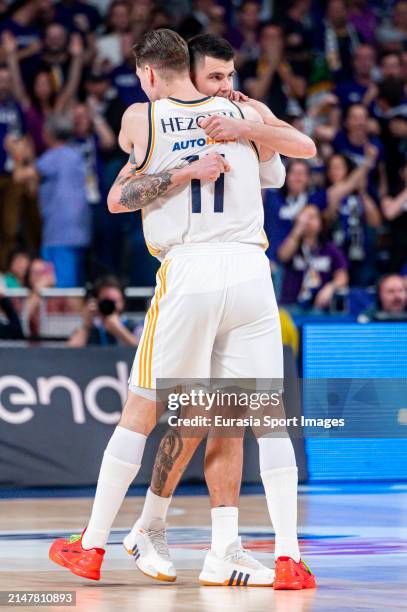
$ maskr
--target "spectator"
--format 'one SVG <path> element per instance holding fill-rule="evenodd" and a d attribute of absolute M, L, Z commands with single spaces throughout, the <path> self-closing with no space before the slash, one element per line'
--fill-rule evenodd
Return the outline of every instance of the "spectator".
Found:
<path fill-rule="evenodd" d="M 375 35 L 377 24 L 377 18 L 371 7 L 368 6 L 367 0 L 351 0 L 349 3 L 349 23 L 352 24 L 362 40 L 369 45 L 375 45 Z"/>
<path fill-rule="evenodd" d="M 58 92 L 55 86 L 55 81 L 50 70 L 41 69 L 33 76 L 31 91 L 27 91 L 21 73 L 18 58 L 16 52 L 16 39 L 8 32 L 4 32 L 2 38 L 3 44 L 7 52 L 7 59 L 12 79 L 12 84 L 14 95 L 24 111 L 28 133 L 32 136 L 37 156 L 45 152 L 45 144 L 43 138 L 43 128 L 46 117 L 52 113 L 65 111 L 72 103 L 77 94 L 81 78 L 83 63 L 83 45 L 81 37 L 77 34 L 72 35 L 70 40 L 69 53 L 71 58 L 66 83 Z"/>
<path fill-rule="evenodd" d="M 314 33 L 312 21 L 310 15 L 310 8 L 311 4 L 310 0 L 291 0 L 288 9 L 287 14 L 283 22 L 283 26 L 285 37 L 286 58 L 292 67 L 295 73 L 307 79 L 311 69 L 312 51 L 314 44 Z"/>
<path fill-rule="evenodd" d="M 123 58 L 123 62 L 112 70 L 110 77 L 111 83 L 116 89 L 123 105 L 127 107 L 134 103 L 147 102 L 148 99 L 141 86 L 140 81 L 135 71 L 132 58 L 132 44 L 133 46 L 132 36 L 127 34 L 121 37 L 121 49 Z"/>
<path fill-rule="evenodd" d="M 71 31 L 76 30 L 82 32 L 94 32 L 99 25 L 100 21 L 100 16 L 96 7 L 87 2 L 83 2 L 79 0 L 59 0 L 56 5 L 56 21 L 66 24 L 67 28 Z"/>
<path fill-rule="evenodd" d="M 384 161 L 384 155 L 383 146 L 379 138 L 369 134 L 369 125 L 368 121 L 369 117 L 367 109 L 362 104 L 352 104 L 347 111 L 344 123 L 345 129 L 338 132 L 333 141 L 333 145 L 334 151 L 343 155 L 354 164 L 357 165 L 368 162 L 367 155 L 368 145 L 373 145 L 378 149 L 377 164 L 371 168 L 368 177 L 368 191 L 377 201 L 379 197 L 384 197 L 387 193 L 388 189 Z"/>
<path fill-rule="evenodd" d="M 344 81 L 351 79 L 352 56 L 359 45 L 360 41 L 357 31 L 348 20 L 347 10 L 345 0 L 328 0 L 326 7 L 326 17 L 317 45 L 325 54 L 331 72 L 336 82 Z"/>
<path fill-rule="evenodd" d="M 265 213 L 265 229 L 269 242 L 269 247 L 267 253 L 270 260 L 276 262 L 277 260 L 277 249 L 290 232 L 292 228 L 296 217 L 306 204 L 311 202 L 323 207 L 326 202 L 326 198 L 322 192 L 313 192 L 311 185 L 310 174 L 310 168 L 306 161 L 300 160 L 292 160 L 288 166 L 285 186 L 280 190 L 269 189 L 265 191 L 265 199 L 264 203 Z"/>
<path fill-rule="evenodd" d="M 368 228 L 378 228 L 381 224 L 381 216 L 378 208 L 373 200 L 366 191 L 367 175 L 371 166 L 376 162 L 377 150 L 371 146 L 367 153 L 368 161 L 351 171 L 350 165 L 342 155 L 333 155 L 328 163 L 327 174 L 329 185 L 327 192 L 327 206 L 324 216 L 332 230 L 333 241 L 345 254 L 350 265 L 349 270 L 349 285 L 365 286 L 375 281 L 374 254 L 372 247 Z"/>
<path fill-rule="evenodd" d="M 25 250 L 15 250 L 10 256 L 6 272 L 3 278 L 4 283 L 6 288 L 20 288 L 25 286 L 27 273 L 30 265 L 31 259 L 30 255 Z"/>
<path fill-rule="evenodd" d="M 407 290 L 405 280 L 403 277 L 397 274 L 387 274 L 380 278 L 377 284 L 377 302 L 375 306 L 369 309 L 358 318 L 359 322 L 364 323 L 370 321 L 407 321 Z"/>
<path fill-rule="evenodd" d="M 43 222 L 43 232 L 41 252 L 43 259 L 54 264 L 58 287 L 74 287 L 84 285 L 84 272 L 85 250 L 90 241 L 90 217 L 86 197 L 86 167 L 83 158 L 68 141 L 72 138 L 73 126 L 69 119 L 60 115 L 51 115 L 47 120 L 45 126 L 45 137 L 50 148 L 37 161 L 35 166 L 21 168 L 20 172 L 22 180 L 36 176 L 39 181 L 39 197 L 40 209 Z"/>
<path fill-rule="evenodd" d="M 24 62 L 26 76 L 28 70 L 32 65 L 31 59 L 35 57 L 41 50 L 41 35 L 36 23 L 36 19 L 38 15 L 39 5 L 38 0 L 34 0 L 30 2 L 15 3 L 16 8 L 11 10 L 11 17 L 5 20 L 1 25 L 0 32 L 8 31 L 15 37 L 18 50 L 18 60 Z M 7 60 L 7 50 L 3 47 L 2 53 L 3 53 L 2 61 Z"/>
<path fill-rule="evenodd" d="M 104 69 L 112 69 L 121 64 L 124 60 L 122 52 L 122 41 L 125 36 L 129 34 L 131 25 L 130 16 L 131 16 L 129 3 L 124 0 L 114 0 L 110 6 L 107 17 L 106 32 L 103 36 L 98 37 L 96 42 L 98 58 L 107 62 L 104 66 Z"/>
<path fill-rule="evenodd" d="M 178 30 L 180 35 L 187 40 L 192 37 L 203 32 L 209 24 L 210 20 L 210 11 L 217 4 L 212 0 L 193 0 L 192 5 L 192 11 L 183 20 L 179 26 Z"/>
<path fill-rule="evenodd" d="M 239 74 L 245 90 L 254 98 L 264 102 L 281 118 L 286 117 L 289 96 L 300 99 L 304 97 L 306 89 L 305 80 L 301 77 L 296 75 L 284 58 L 284 42 L 282 29 L 278 26 L 267 24 L 261 28 L 259 37 L 260 55 L 257 60 L 252 60 L 243 65 Z"/>
<path fill-rule="evenodd" d="M 1 287 L 0 288 L 0 340 L 19 340 L 24 338 L 23 332 L 19 318 L 10 299 L 5 296 Z"/>
<path fill-rule="evenodd" d="M 322 219 L 320 210 L 314 205 L 306 205 L 298 215 L 293 229 L 278 249 L 279 259 L 285 263 L 281 300 L 281 304 L 296 304 L 305 309 L 312 307 L 325 311 L 329 306 L 336 290 L 344 288 L 348 285 L 348 277 L 346 259 L 340 250 L 332 243 L 325 240 L 322 234 Z"/>
<path fill-rule="evenodd" d="M 391 15 L 391 19 L 385 21 L 381 24 L 376 33 L 377 39 L 384 50 L 395 51 L 402 50 L 405 45 L 407 38 L 407 0 L 398 0 L 395 4 Z"/>
<path fill-rule="evenodd" d="M 373 72 L 375 65 L 376 57 L 375 50 L 372 46 L 365 44 L 361 44 L 355 51 L 352 62 L 354 75 L 350 80 L 341 82 L 337 87 L 335 93 L 338 98 L 344 112 L 352 104 L 365 104 L 365 98 L 368 93 L 371 88 L 377 91 L 373 78 Z"/>
<path fill-rule="evenodd" d="M 384 198 L 381 203 L 382 211 L 385 218 L 388 222 L 390 227 L 390 270 L 398 273 L 407 262 L 407 162 L 400 173 L 402 178 L 402 189 L 393 197 L 388 196 Z"/>
<path fill-rule="evenodd" d="M 74 81 L 76 90 L 81 79 L 83 65 L 87 63 L 89 58 L 89 53 L 93 50 L 88 47 L 85 50 L 81 36 L 77 33 L 73 33 L 70 37 L 65 26 L 59 23 L 52 23 L 47 26 L 45 30 L 43 51 L 38 61 L 34 72 L 45 71 L 49 72 L 52 77 L 56 93 L 59 94 L 68 84 L 72 87 Z M 79 66 L 80 59 L 80 65 L 79 76 L 77 73 Z"/>
<path fill-rule="evenodd" d="M 10 253 L 15 247 L 21 210 L 23 194 L 22 187 L 13 183 L 12 172 L 14 163 L 10 148 L 11 141 L 21 137 L 25 130 L 24 118 L 21 108 L 13 96 L 10 87 L 10 70 L 6 67 L 0 65 L 0 198 L 1 202 L 0 211 L 0 269 L 4 270 Z"/>
<path fill-rule="evenodd" d="M 390 52 L 382 55 L 379 63 L 381 75 L 382 80 L 393 79 L 398 81 L 403 80 L 402 69 L 401 57 L 399 53 L 394 53 Z"/>
<path fill-rule="evenodd" d="M 237 27 L 233 28 L 226 33 L 225 37 L 236 51 L 235 60 L 236 67 L 240 68 L 245 62 L 258 59 L 259 49 L 258 37 L 260 26 L 260 4 L 255 0 L 243 0 L 238 9 L 237 14 Z"/>
<path fill-rule="evenodd" d="M 125 304 L 124 293 L 118 280 L 114 277 L 109 276 L 97 280 L 93 289 L 93 296 L 87 300 L 83 310 L 83 317 L 82 326 L 74 332 L 68 342 L 70 347 L 80 347 L 92 345 L 103 346 L 121 344 L 129 346 L 137 346 L 138 342 L 134 333 L 135 325 L 130 321 L 122 316 Z"/>
<path fill-rule="evenodd" d="M 39 258 L 34 258 L 31 262 L 27 272 L 25 284 L 31 291 L 29 296 L 24 305 L 22 314 L 23 326 L 27 336 L 37 339 L 40 335 L 41 309 L 41 291 L 46 288 L 54 287 L 56 281 L 54 268 L 52 264 Z"/>
<path fill-rule="evenodd" d="M 112 226 L 111 219 L 106 206 L 107 193 L 105 189 L 103 177 L 104 169 L 102 157 L 103 152 L 111 150 L 116 146 L 115 135 L 101 114 L 90 106 L 93 99 L 89 99 L 88 104 L 78 104 L 73 111 L 74 137 L 71 142 L 84 159 L 86 170 L 86 196 L 92 223 L 92 254 L 96 260 L 94 264 L 92 259 L 92 265 L 104 270 L 113 270 L 115 255 L 112 251 L 114 244 L 112 240 Z"/>
<path fill-rule="evenodd" d="M 403 81 L 392 78 L 388 78 L 381 82 L 378 89 L 377 99 L 373 107 L 374 114 L 379 126 L 381 142 L 383 142 L 386 173 L 392 196 L 395 189 L 399 188 L 400 178 L 400 170 L 403 166 L 406 158 L 407 124 L 407 104 L 403 89 Z"/>

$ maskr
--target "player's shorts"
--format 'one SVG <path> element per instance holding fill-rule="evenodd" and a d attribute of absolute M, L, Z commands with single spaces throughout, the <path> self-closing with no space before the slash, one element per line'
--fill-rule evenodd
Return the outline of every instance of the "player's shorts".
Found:
<path fill-rule="evenodd" d="M 144 322 L 144 329 L 136 354 L 129 381 L 129 389 L 136 393 L 138 388 L 155 389 L 159 379 L 204 379 L 215 378 L 242 379 L 283 379 L 283 353 L 279 315 L 271 278 L 269 262 L 260 246 L 238 243 L 207 243 L 175 246 L 169 251 L 157 274 L 157 286 Z"/>

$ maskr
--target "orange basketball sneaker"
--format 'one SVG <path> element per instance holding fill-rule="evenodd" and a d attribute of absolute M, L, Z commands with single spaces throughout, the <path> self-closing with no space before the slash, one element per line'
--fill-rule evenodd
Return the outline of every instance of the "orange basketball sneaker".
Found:
<path fill-rule="evenodd" d="M 82 549 L 82 539 L 85 529 L 81 535 L 73 535 L 68 539 L 60 538 L 54 541 L 49 550 L 49 558 L 54 562 L 66 568 L 73 573 L 79 576 L 93 580 L 100 580 L 100 569 L 104 558 L 105 550 L 100 548 L 93 548 L 88 550 Z"/>
<path fill-rule="evenodd" d="M 275 563 L 275 577 L 273 587 L 276 590 L 298 590 L 312 588 L 316 588 L 316 582 L 315 577 L 308 566 L 302 560 L 295 562 L 291 557 L 280 556 Z"/>

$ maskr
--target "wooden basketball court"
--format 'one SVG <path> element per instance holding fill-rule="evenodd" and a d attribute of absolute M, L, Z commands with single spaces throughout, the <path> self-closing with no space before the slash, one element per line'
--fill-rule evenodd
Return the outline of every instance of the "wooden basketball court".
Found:
<path fill-rule="evenodd" d="M 295 592 L 275 591 L 269 588 L 241 588 L 199 587 L 197 579 L 210 538 L 209 505 L 207 495 L 175 496 L 169 515 L 169 542 L 179 577 L 175 584 L 158 583 L 140 574 L 121 544 L 122 538 L 140 513 L 143 497 L 128 496 L 112 530 L 100 583 L 88 581 L 77 577 L 49 561 L 47 554 L 50 543 L 57 536 L 81 532 L 91 509 L 91 497 L 1 499 L 0 504 L 1 527 L 0 536 L 0 590 L 36 591 L 59 590 L 76 592 L 76 609 L 88 612 L 133 611 L 142 612 L 175 612 L 179 610 L 208 612 L 273 611 L 280 612 L 380 610 L 406 610 L 407 544 L 407 485 L 321 485 L 300 487 L 299 528 L 303 556 L 316 574 L 319 587 L 315 590 Z M 241 534 L 245 545 L 263 563 L 272 565 L 273 535 L 270 528 L 264 496 L 259 495 L 242 495 L 240 515 Z M 36 610 L 69 609 L 56 606 L 48 607 L 37 606 Z"/>

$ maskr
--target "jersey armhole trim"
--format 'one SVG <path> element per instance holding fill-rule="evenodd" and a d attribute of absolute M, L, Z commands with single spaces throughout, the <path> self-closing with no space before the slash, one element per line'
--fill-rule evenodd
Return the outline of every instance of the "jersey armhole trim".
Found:
<path fill-rule="evenodd" d="M 260 160 L 259 152 L 257 146 L 253 141 L 249 140 L 248 142 L 254 151 L 259 162 Z M 236 103 L 231 100 L 229 100 L 237 109 L 239 112 L 242 119 L 245 119 L 244 115 L 241 109 Z"/>
<path fill-rule="evenodd" d="M 155 140 L 154 110 L 154 103 L 150 102 L 148 104 L 148 129 L 149 131 L 147 148 L 145 156 L 141 164 L 136 168 L 136 172 L 139 173 L 145 170 L 151 160 L 152 153 L 154 148 Z"/>

